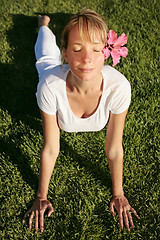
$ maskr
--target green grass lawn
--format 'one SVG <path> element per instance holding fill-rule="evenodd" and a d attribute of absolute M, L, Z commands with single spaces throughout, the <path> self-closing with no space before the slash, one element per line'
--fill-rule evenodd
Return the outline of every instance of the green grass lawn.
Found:
<path fill-rule="evenodd" d="M 159 57 L 160 53 L 159 40 L 160 4 L 158 0 L 68 0 L 0 0 L 0 239 L 23 239 L 70 240 L 133 239 L 137 240 L 160 239 L 160 190 L 159 125 L 160 118 L 158 102 L 160 101 L 159 90 Z M 109 210 L 109 203 L 112 195 L 111 178 L 104 149 L 106 129 L 93 133 L 68 133 L 61 131 L 61 152 L 57 160 L 54 172 L 51 179 L 48 197 L 52 203 L 55 211 L 50 218 L 45 217 L 45 232 L 34 237 L 34 231 L 29 232 L 27 223 L 22 225 L 21 221 L 24 214 L 31 205 L 36 193 L 38 182 L 40 150 L 43 142 L 42 127 L 39 111 L 36 102 L 35 94 L 38 81 L 37 73 L 35 67 L 34 46 L 37 34 L 37 13 L 48 14 L 51 18 L 50 26 L 57 36 L 57 41 L 60 46 L 61 31 L 65 23 L 71 15 L 84 8 L 91 8 L 101 14 L 109 22 L 109 27 L 120 35 L 124 31 L 128 36 L 127 47 L 129 51 L 127 58 L 122 60 L 115 68 L 124 74 L 130 82 L 132 87 L 132 100 L 125 124 L 123 143 L 124 149 L 124 189 L 127 197 L 140 216 L 140 221 L 134 217 L 135 228 L 129 232 L 125 229 L 121 230 L 119 225 L 117 213 L 114 219 Z M 108 59 L 108 64 L 112 65 L 112 60 Z"/>

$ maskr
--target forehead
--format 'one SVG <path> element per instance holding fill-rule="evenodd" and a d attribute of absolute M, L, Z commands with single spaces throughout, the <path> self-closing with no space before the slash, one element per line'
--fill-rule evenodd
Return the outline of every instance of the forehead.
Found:
<path fill-rule="evenodd" d="M 100 35 L 99 31 L 92 27 L 92 29 L 88 30 L 87 26 L 82 26 L 80 30 L 78 23 L 70 30 L 68 37 L 68 42 L 69 44 L 73 44 L 73 43 L 78 41 L 79 42 L 87 42 L 98 43 L 102 43 L 102 37 Z"/>

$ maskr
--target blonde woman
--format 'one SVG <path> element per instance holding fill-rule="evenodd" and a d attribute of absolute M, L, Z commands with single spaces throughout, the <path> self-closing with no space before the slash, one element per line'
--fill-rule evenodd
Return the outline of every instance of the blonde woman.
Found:
<path fill-rule="evenodd" d="M 122 74 L 110 66 L 104 65 L 105 58 L 103 50 L 107 42 L 108 26 L 101 16 L 92 10 L 85 10 L 72 17 L 64 29 L 62 40 L 62 47 L 63 57 L 66 64 L 61 65 L 61 56 L 60 51 L 56 44 L 56 40 L 54 35 L 48 27 L 50 19 L 48 16 L 39 16 L 39 31 L 37 41 L 35 47 L 35 52 L 37 61 L 36 64 L 39 76 L 39 82 L 37 90 L 37 101 L 41 114 L 43 123 L 44 141 L 40 162 L 40 169 L 39 184 L 37 196 L 31 208 L 27 212 L 24 217 L 31 212 L 29 219 L 29 228 L 32 229 L 32 220 L 35 216 L 35 231 L 37 234 L 38 226 L 43 233 L 44 219 L 44 212 L 48 209 L 48 216 L 52 215 L 53 209 L 52 205 L 47 199 L 47 195 L 49 183 L 60 148 L 59 139 L 60 141 L 60 129 L 70 132 L 98 131 L 104 128 L 108 122 L 107 128 L 105 150 L 112 178 L 112 185 L 113 197 L 110 204 L 110 211 L 114 216 L 114 208 L 118 212 L 121 229 L 125 225 L 128 230 L 134 226 L 131 214 L 132 211 L 138 218 L 137 213 L 130 205 L 124 194 L 122 177 L 123 175 L 123 157 L 122 138 L 125 119 L 130 102 L 131 96 L 131 91 L 129 82 Z"/>

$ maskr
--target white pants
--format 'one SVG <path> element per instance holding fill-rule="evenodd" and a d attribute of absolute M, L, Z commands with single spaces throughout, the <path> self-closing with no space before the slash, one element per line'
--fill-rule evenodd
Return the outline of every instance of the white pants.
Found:
<path fill-rule="evenodd" d="M 41 26 L 43 27 L 40 27 L 37 39 L 35 46 L 36 63 L 36 67 L 39 75 L 39 79 L 41 79 L 41 78 L 46 71 L 56 66 L 61 64 L 61 54 L 59 49 L 56 43 L 56 39 L 55 36 L 50 29 L 46 26 Z"/>

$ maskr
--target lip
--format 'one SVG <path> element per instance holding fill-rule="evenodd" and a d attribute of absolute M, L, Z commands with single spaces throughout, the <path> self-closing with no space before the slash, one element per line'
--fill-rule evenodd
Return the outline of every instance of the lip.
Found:
<path fill-rule="evenodd" d="M 89 73 L 94 70 L 91 68 L 79 68 L 80 71 L 84 73 Z"/>

